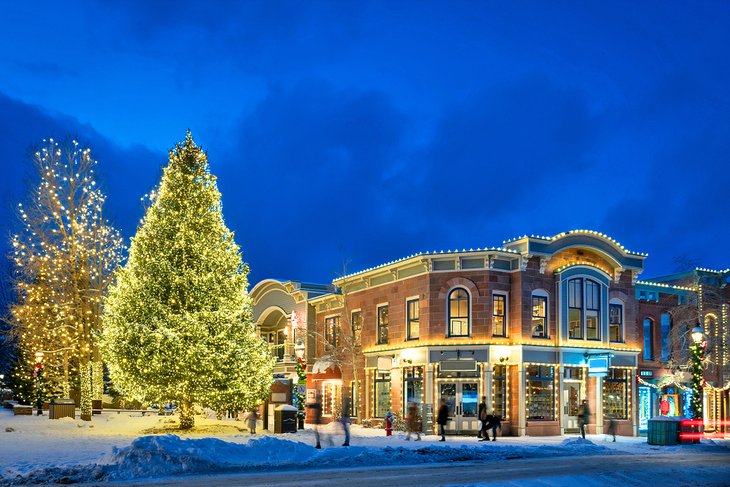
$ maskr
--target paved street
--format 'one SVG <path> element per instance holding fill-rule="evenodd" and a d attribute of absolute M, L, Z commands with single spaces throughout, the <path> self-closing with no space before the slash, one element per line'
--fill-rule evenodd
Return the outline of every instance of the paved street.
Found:
<path fill-rule="evenodd" d="M 726 453 L 692 453 L 682 457 L 658 454 L 650 456 L 628 455 L 593 456 L 576 458 L 562 457 L 551 459 L 515 459 L 496 464 L 469 462 L 450 464 L 428 464 L 371 469 L 280 471 L 274 473 L 236 474 L 184 477 L 155 482 L 154 486 L 200 486 L 223 485 L 227 487 L 244 486 L 287 486 L 296 487 L 319 486 L 358 487 L 401 487 L 405 485 L 416 485 L 420 487 L 451 485 L 470 485 L 488 483 L 504 485 L 577 485 L 699 485 L 722 486 L 730 485 L 730 450 Z M 150 485 L 146 483 L 125 483 L 120 485 Z M 704 474 L 698 478 L 697 471 L 699 464 Z"/>

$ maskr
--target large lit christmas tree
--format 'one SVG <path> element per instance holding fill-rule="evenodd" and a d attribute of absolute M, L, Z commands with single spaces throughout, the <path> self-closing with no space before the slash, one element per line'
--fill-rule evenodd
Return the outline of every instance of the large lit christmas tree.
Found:
<path fill-rule="evenodd" d="M 181 428 L 186 429 L 194 425 L 194 403 L 221 411 L 253 408 L 267 397 L 272 380 L 273 360 L 264 341 L 257 333 L 251 317 L 251 303 L 247 291 L 247 269 L 231 231 L 225 226 L 215 177 L 209 173 L 206 153 L 196 146 L 189 131 L 186 139 L 172 150 L 160 184 L 150 198 L 151 204 L 130 246 L 128 262 L 118 273 L 105 304 L 103 350 L 114 386 L 130 398 L 162 404 L 173 401 L 179 406 Z"/>

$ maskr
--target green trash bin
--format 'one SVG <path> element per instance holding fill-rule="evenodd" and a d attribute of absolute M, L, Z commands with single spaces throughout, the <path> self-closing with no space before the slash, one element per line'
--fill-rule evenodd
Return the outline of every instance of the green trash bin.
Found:
<path fill-rule="evenodd" d="M 648 444 L 665 446 L 672 445 L 677 445 L 679 442 L 679 435 L 681 422 L 686 418 L 680 417 L 675 417 L 660 416 L 649 419 L 647 440 Z"/>

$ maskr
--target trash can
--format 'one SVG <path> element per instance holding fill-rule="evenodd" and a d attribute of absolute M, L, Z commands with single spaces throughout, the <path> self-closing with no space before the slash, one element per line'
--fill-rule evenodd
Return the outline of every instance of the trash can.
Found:
<path fill-rule="evenodd" d="M 101 414 L 102 412 L 102 400 L 98 399 L 99 400 L 95 399 L 96 400 L 92 400 L 92 414 Z"/>
<path fill-rule="evenodd" d="M 75 403 L 73 399 L 67 398 L 55 398 L 50 401 L 49 415 L 49 419 L 58 419 L 66 417 L 75 418 Z"/>
<path fill-rule="evenodd" d="M 648 444 L 665 446 L 679 444 L 680 423 L 686 418 L 680 417 L 675 417 L 659 416 L 649 419 L 648 424 L 648 431 L 647 440 Z"/>
<path fill-rule="evenodd" d="M 274 412 L 274 433 L 295 433 L 297 430 L 297 408 L 290 405 L 281 405 L 276 408 Z"/>

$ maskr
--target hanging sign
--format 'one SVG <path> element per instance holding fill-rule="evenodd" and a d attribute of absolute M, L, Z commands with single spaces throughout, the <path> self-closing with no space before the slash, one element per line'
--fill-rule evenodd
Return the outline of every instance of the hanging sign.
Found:
<path fill-rule="evenodd" d="M 609 362 L 609 357 L 605 356 L 600 357 L 588 357 L 588 375 L 592 377 L 604 377 L 608 374 Z"/>

